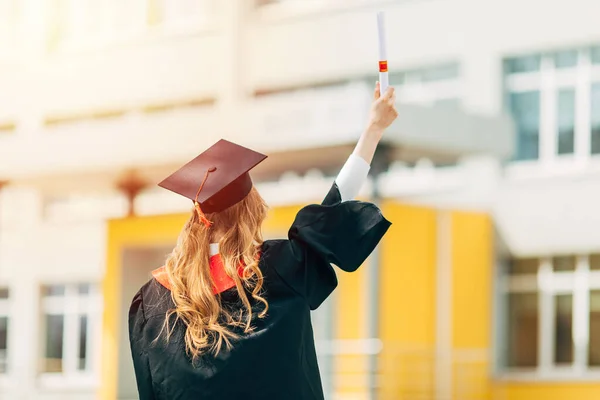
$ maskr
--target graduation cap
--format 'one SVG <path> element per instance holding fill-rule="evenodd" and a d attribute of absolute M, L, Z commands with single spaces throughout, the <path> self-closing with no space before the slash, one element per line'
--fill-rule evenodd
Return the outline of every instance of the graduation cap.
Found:
<path fill-rule="evenodd" d="M 244 199 L 250 191 L 253 185 L 249 171 L 267 158 L 267 156 L 226 140 L 222 139 L 158 184 L 159 186 L 188 198 L 193 201 L 199 216 L 206 226 L 210 226 L 211 222 L 206 219 L 204 212 L 211 213 L 223 211 Z"/>

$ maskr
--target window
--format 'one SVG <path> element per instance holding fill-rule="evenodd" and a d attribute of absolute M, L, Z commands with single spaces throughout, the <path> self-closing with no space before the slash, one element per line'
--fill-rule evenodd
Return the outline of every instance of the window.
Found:
<path fill-rule="evenodd" d="M 554 364 L 571 364 L 573 361 L 573 337 L 572 333 L 573 323 L 573 314 L 572 310 L 573 306 L 573 294 L 562 294 L 555 297 L 555 313 L 554 317 L 555 325 L 555 331 Z"/>
<path fill-rule="evenodd" d="M 557 150 L 558 154 L 573 154 L 574 150 L 575 122 L 575 91 L 572 89 L 563 89 L 558 92 L 557 110 L 558 120 L 558 127 L 557 131 L 558 141 L 558 148 Z"/>
<path fill-rule="evenodd" d="M 79 48 L 84 47 L 91 47 L 101 45 L 138 34 L 144 31 L 146 20 L 146 0 L 107 0 L 103 1 L 89 0 L 61 0 L 56 11 L 56 29 L 55 40 L 62 46 Z"/>
<path fill-rule="evenodd" d="M 590 106 L 591 122 L 591 150 L 592 154 L 600 154 L 600 83 L 592 84 L 591 91 L 591 102 Z"/>
<path fill-rule="evenodd" d="M 59 14 L 60 34 L 62 40 L 74 40 L 83 39 L 88 40 L 95 36 L 107 34 L 110 22 L 108 20 L 109 14 L 109 10 L 105 4 L 91 0 L 65 0 L 60 3 Z"/>
<path fill-rule="evenodd" d="M 600 64 L 600 45 L 598 46 L 592 47 L 591 52 L 591 60 L 593 64 Z"/>
<path fill-rule="evenodd" d="M 509 59 L 506 62 L 506 68 L 508 73 L 511 74 L 531 72 L 535 72 L 539 71 L 541 63 L 541 55 L 530 55 L 517 58 Z"/>
<path fill-rule="evenodd" d="M 396 97 L 398 102 L 406 104 L 441 105 L 448 107 L 459 107 L 461 100 L 461 85 L 458 64 L 443 64 L 413 70 L 390 72 L 389 77 L 390 84 L 396 88 Z M 375 83 L 379 79 L 377 75 L 370 75 L 360 79 L 349 79 L 340 81 L 272 90 L 268 89 L 262 89 L 255 92 L 255 97 L 264 97 L 286 93 L 305 93 L 310 92 L 319 94 L 332 90 L 342 90 L 349 86 L 366 84 L 369 90 L 370 97 Z"/>
<path fill-rule="evenodd" d="M 0 0 L 0 56 L 5 52 L 9 56 L 11 52 L 16 44 L 16 25 L 18 16 L 19 6 L 15 0 Z"/>
<path fill-rule="evenodd" d="M 9 318 L 8 305 L 9 293 L 9 289 L 5 287 L 0 287 L 0 375 L 7 373 L 8 369 L 8 340 Z"/>
<path fill-rule="evenodd" d="M 530 160 L 539 158 L 539 117 L 540 109 L 539 92 L 533 91 L 529 92 L 515 93 L 511 94 L 511 110 L 515 119 L 518 135 L 517 158 L 521 160 Z"/>
<path fill-rule="evenodd" d="M 152 25 L 158 25 L 168 27 L 178 27 L 191 28 L 200 26 L 206 21 L 209 10 L 209 0 L 149 0 L 149 9 L 148 22 Z"/>
<path fill-rule="evenodd" d="M 399 103 L 430 105 L 437 104 L 452 107 L 459 107 L 461 98 L 460 85 L 460 73 L 458 64 L 452 63 L 424 67 L 405 71 L 390 71 L 389 77 L 389 81 L 396 89 L 396 96 Z M 369 84 L 372 85 L 379 77 L 369 77 Z"/>
<path fill-rule="evenodd" d="M 600 341 L 593 339 L 600 337 L 600 254 L 586 256 L 561 256 L 542 258 L 514 259 L 506 270 L 503 298 L 504 320 L 499 326 L 505 327 L 503 338 L 507 354 L 501 367 L 506 371 L 520 371 L 527 370 L 539 375 L 550 374 L 576 374 L 583 370 L 591 370 L 600 366 Z"/>
<path fill-rule="evenodd" d="M 83 284 L 60 284 L 46 285 L 42 287 L 42 331 L 44 335 L 42 339 L 41 370 L 42 376 L 49 380 L 53 378 L 78 380 L 92 375 L 95 370 L 95 357 L 91 350 L 100 346 L 95 341 L 99 338 L 98 331 L 100 324 L 100 300 L 97 286 L 85 283 Z"/>
<path fill-rule="evenodd" d="M 588 362 L 590 366 L 596 367 L 600 367 L 600 342 L 597 338 L 600 338 L 600 290 L 593 290 L 590 294 L 590 324 L 589 337 L 597 340 L 590 340 L 590 344 L 588 354 Z"/>
<path fill-rule="evenodd" d="M 297 3 L 301 1 L 302 0 L 254 0 L 255 6 L 258 7 L 259 7 L 271 4 L 282 3 L 295 2 Z"/>
<path fill-rule="evenodd" d="M 537 364 L 538 340 L 537 335 L 532 335 L 531 332 L 537 332 L 538 328 L 538 299 L 536 293 L 511 293 L 508 297 L 509 323 L 509 339 L 508 366 L 513 367 L 535 367 Z"/>
<path fill-rule="evenodd" d="M 586 159 L 592 154 L 600 154 L 600 46 L 589 47 L 516 57 L 505 60 L 505 80 L 507 107 L 513 116 L 517 130 L 517 148 L 514 156 L 515 160 L 556 160 L 566 157 L 574 159 Z"/>

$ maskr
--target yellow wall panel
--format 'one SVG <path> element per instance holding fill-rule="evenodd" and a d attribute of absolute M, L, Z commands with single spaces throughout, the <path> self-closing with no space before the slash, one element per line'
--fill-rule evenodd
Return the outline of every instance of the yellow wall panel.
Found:
<path fill-rule="evenodd" d="M 383 207 L 384 215 L 393 223 L 381 246 L 380 305 L 380 336 L 385 344 L 379 360 L 379 368 L 381 372 L 380 395 L 382 399 L 399 400 L 421 398 L 431 398 L 434 375 L 433 353 L 435 340 L 435 298 L 436 242 L 436 211 L 431 209 L 388 202 Z"/>
<path fill-rule="evenodd" d="M 385 340 L 408 344 L 433 344 L 435 339 L 435 279 L 436 257 L 436 213 L 432 209 L 389 203 L 385 205 L 384 215 L 393 223 L 384 240 L 382 248 L 380 284 L 381 320 L 380 325 L 381 337 Z"/>
<path fill-rule="evenodd" d="M 336 272 L 338 279 L 338 286 L 335 294 L 336 298 L 335 305 L 338 309 L 334 314 L 335 322 L 335 337 L 342 339 L 355 339 L 365 337 L 366 309 L 366 295 L 365 291 L 366 287 L 366 270 L 369 266 L 367 262 L 356 271 L 352 273 L 348 273 L 337 269 Z"/>
<path fill-rule="evenodd" d="M 494 393 L 493 400 L 592 400 L 596 400 L 600 399 L 600 383 L 574 383 L 571 382 L 567 383 L 510 383 L 504 384 L 498 383 L 495 388 Z"/>
<path fill-rule="evenodd" d="M 356 272 L 348 273 L 337 269 L 338 286 L 335 292 L 335 297 L 333 314 L 334 322 L 334 331 L 333 335 L 335 339 L 360 339 L 366 337 L 366 275 L 370 264 L 366 261 Z M 336 372 L 334 386 L 337 394 L 345 396 L 364 395 L 367 390 L 367 383 L 368 357 L 363 355 L 342 355 L 335 358 L 333 365 Z"/>
<path fill-rule="evenodd" d="M 296 216 L 297 212 L 301 209 L 301 206 L 287 206 L 283 207 L 275 207 L 270 209 L 268 216 L 263 225 L 263 235 L 267 238 L 278 238 L 287 239 L 287 233 Z"/>
<path fill-rule="evenodd" d="M 491 346 L 493 241 L 491 220 L 485 213 L 451 212 L 452 311 L 452 342 L 453 350 L 452 377 L 453 399 L 490 399 L 490 360 Z"/>
<path fill-rule="evenodd" d="M 488 216 L 484 214 L 460 212 L 452 212 L 452 258 L 453 280 L 452 284 L 453 318 L 453 345 L 454 349 L 465 348 L 475 349 L 489 348 L 491 341 L 492 280 L 493 260 L 493 236 L 491 222 Z"/>

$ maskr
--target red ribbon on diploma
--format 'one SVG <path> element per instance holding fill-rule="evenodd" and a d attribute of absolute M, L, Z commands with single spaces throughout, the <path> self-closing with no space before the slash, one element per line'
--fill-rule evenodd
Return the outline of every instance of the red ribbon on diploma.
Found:
<path fill-rule="evenodd" d="M 386 61 L 379 61 L 379 72 L 388 72 L 388 62 Z"/>

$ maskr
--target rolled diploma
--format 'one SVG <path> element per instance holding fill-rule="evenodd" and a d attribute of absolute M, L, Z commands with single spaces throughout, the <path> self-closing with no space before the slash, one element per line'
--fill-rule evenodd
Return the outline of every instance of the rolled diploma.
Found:
<path fill-rule="evenodd" d="M 382 12 L 378 12 L 377 17 L 378 32 L 379 42 L 379 73 L 380 91 L 382 95 L 384 94 L 387 89 L 389 85 L 388 76 L 387 53 L 386 45 L 385 28 L 385 14 Z"/>

